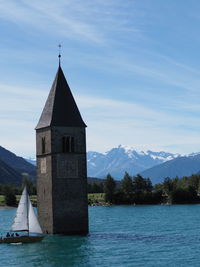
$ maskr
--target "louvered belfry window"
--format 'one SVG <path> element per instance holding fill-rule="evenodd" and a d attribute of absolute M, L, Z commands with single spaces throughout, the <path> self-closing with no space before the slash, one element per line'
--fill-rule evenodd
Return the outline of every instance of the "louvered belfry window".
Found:
<path fill-rule="evenodd" d="M 70 153 L 74 152 L 74 137 L 70 136 L 66 136 L 62 137 L 62 152 L 65 153 Z"/>

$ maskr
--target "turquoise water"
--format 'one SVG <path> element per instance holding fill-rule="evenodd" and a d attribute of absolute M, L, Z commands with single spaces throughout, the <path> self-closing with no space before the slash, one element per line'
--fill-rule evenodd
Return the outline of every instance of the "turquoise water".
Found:
<path fill-rule="evenodd" d="M 0 266 L 32 267 L 35 266 L 64 267 L 68 266 L 85 267 L 95 266 L 108 267 L 116 266 L 118 267 L 147 266 L 200 266 L 200 205 L 174 205 L 172 206 L 126 206 L 104 207 L 89 207 L 90 225 L 90 234 L 86 237 L 49 236 L 39 243 L 17 245 L 5 244 L 0 244 Z M 16 209 L 0 209 L 0 227 L 1 231 L 8 231 Z"/>

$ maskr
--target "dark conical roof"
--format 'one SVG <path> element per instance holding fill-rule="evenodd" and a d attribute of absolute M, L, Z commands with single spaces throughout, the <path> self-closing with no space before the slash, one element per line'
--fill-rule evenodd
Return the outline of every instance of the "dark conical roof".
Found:
<path fill-rule="evenodd" d="M 50 126 L 56 126 L 83 127 L 87 127 L 82 119 L 82 118 L 77 106 L 65 77 L 62 70 L 59 65 L 58 70 L 51 89 L 44 108 L 41 115 L 40 119 L 36 127 L 38 129 Z"/>

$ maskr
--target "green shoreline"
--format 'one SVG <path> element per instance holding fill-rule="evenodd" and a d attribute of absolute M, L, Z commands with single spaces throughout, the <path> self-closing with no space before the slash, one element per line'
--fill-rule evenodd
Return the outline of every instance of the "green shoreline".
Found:
<path fill-rule="evenodd" d="M 187 204 L 185 205 L 192 204 L 200 204 L 200 198 L 191 200 L 189 199 L 185 199 L 181 201 L 177 202 L 172 202 L 169 200 L 165 198 L 163 202 L 145 203 L 139 202 L 139 201 L 135 203 L 132 201 L 128 203 L 123 202 L 119 203 L 121 202 L 115 203 L 117 202 L 112 203 L 112 202 L 105 201 L 105 193 L 88 193 L 88 206 L 110 206 L 127 205 L 131 206 L 148 205 L 171 205 L 175 204 L 175 205 L 179 204 L 182 205 Z M 17 203 L 16 205 L 12 205 L 10 202 L 11 206 L 6 205 L 4 195 L 0 195 L 0 208 L 3 209 L 16 208 L 18 204 L 20 199 L 20 195 L 16 195 Z M 37 195 L 30 195 L 30 198 L 32 203 L 34 207 L 37 207 Z"/>
<path fill-rule="evenodd" d="M 89 193 L 88 196 L 88 205 L 91 206 L 110 206 L 110 204 L 105 202 L 104 198 L 105 196 L 105 194 L 103 193 Z M 16 195 L 17 201 L 17 205 L 13 206 L 9 206 L 5 204 L 5 200 L 3 195 L 0 195 L 0 208 L 5 207 L 5 208 L 9 207 L 13 207 L 13 208 L 17 207 L 18 204 L 20 199 L 20 195 Z M 32 203 L 34 207 L 37 207 L 37 196 L 35 195 L 30 195 L 30 198 Z"/>

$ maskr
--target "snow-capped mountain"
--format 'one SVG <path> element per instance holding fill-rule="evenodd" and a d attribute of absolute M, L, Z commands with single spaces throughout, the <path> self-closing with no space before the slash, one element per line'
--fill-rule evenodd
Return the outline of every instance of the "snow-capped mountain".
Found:
<path fill-rule="evenodd" d="M 200 152 L 182 156 L 182 155 L 162 151 L 158 152 L 150 151 L 138 151 L 133 148 L 126 146 L 120 146 L 113 148 L 105 153 L 101 153 L 92 151 L 87 152 L 87 157 L 88 177 L 104 178 L 109 172 L 115 179 L 122 179 L 126 170 L 130 175 L 135 175 L 139 173 L 145 178 L 151 178 L 153 184 L 159 183 L 163 182 L 164 178 L 168 177 L 173 178 L 177 176 L 181 177 L 193 174 L 198 173 L 200 169 Z M 35 161 L 29 158 L 29 162 L 35 165 Z"/>
<path fill-rule="evenodd" d="M 174 154 L 162 151 L 161 152 L 145 151 L 137 151 L 130 147 L 120 145 L 117 147 L 112 149 L 105 153 L 101 153 L 89 151 L 87 155 L 88 177 L 104 178 L 109 173 L 116 179 L 122 179 L 126 170 L 131 176 L 139 173 L 145 178 L 150 178 L 153 184 L 160 183 L 167 177 L 173 178 L 177 176 L 180 178 L 184 176 L 189 176 L 192 174 L 200 174 L 200 152 L 182 156 L 179 154 Z M 0 184 L 10 183 L 11 184 L 20 184 L 22 178 L 21 173 L 25 172 L 29 174 L 30 178 L 35 182 L 36 171 L 35 160 L 30 158 L 26 160 L 20 157 L 0 146 Z"/>
<path fill-rule="evenodd" d="M 110 172 L 115 178 L 120 179 L 122 178 L 126 170 L 130 175 L 134 175 L 152 167 L 173 159 L 179 157 L 179 154 L 174 154 L 162 151 L 158 152 L 154 152 L 149 150 L 144 152 L 145 151 L 137 151 L 133 148 L 121 145 L 117 147 L 112 149 L 105 153 L 101 153 L 90 151 L 87 154 L 88 177 L 97 177 L 101 178 L 106 176 Z"/>

